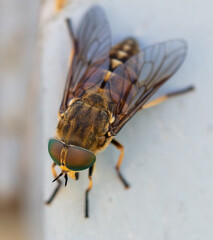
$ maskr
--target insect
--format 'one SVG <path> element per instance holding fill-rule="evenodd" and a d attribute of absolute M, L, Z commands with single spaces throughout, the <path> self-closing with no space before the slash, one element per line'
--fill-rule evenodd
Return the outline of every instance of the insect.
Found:
<path fill-rule="evenodd" d="M 173 40 L 157 44 L 146 48 L 140 51 L 138 44 L 134 38 L 128 38 L 111 48 L 110 32 L 109 25 L 103 11 L 100 7 L 96 6 L 90 9 L 84 16 L 76 33 L 74 33 L 71 20 L 67 19 L 66 21 L 73 46 L 71 55 L 72 59 L 70 66 L 63 96 L 59 111 L 59 118 L 55 137 L 49 140 L 48 147 L 49 153 L 53 161 L 52 168 L 54 179 L 58 184 L 52 195 L 46 203 L 50 204 L 54 198 L 61 186 L 60 176 L 65 176 L 65 187 L 67 184 L 68 176 L 75 180 L 78 180 L 80 171 L 88 169 L 89 181 L 89 185 L 86 191 L 85 200 L 85 217 L 89 217 L 89 193 L 92 187 L 92 175 L 94 171 L 96 160 L 96 153 L 104 149 L 111 143 L 121 152 L 115 168 L 119 177 L 125 188 L 130 186 L 123 176 L 120 170 L 124 155 L 124 146 L 114 138 L 126 123 L 140 110 L 156 105 L 170 98 L 193 90 L 193 86 L 188 87 L 165 95 L 149 102 L 148 101 L 159 88 L 174 74 L 184 61 L 186 54 L 187 46 L 184 40 Z M 55 169 L 56 164 L 61 168 L 61 173 L 57 176 Z"/>

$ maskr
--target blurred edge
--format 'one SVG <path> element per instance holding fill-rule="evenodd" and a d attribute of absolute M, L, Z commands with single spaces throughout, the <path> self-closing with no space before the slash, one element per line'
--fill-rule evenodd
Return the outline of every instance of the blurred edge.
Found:
<path fill-rule="evenodd" d="M 38 204 L 42 196 L 37 191 L 41 180 L 38 180 L 37 186 L 33 186 L 32 176 L 37 175 L 33 172 L 38 168 L 34 154 L 32 157 L 32 145 L 34 145 L 34 151 L 38 146 L 35 141 L 39 132 L 37 128 L 40 123 L 37 119 L 39 95 L 38 96 L 39 88 L 38 65 L 39 57 L 37 53 L 37 35 L 40 0 L 19 0 L 21 1 L 10 0 L 0 2 L 0 32 L 1 36 L 0 43 L 0 73 L 1 77 L 0 84 L 0 106 L 1 112 L 0 123 L 0 147 L 1 159 L 0 178 L 0 231 L 1 239 L 7 240 L 12 239 L 41 239 L 41 234 L 36 236 L 36 233 L 41 233 L 42 225 L 40 220 L 42 219 L 41 212 L 38 211 Z"/>

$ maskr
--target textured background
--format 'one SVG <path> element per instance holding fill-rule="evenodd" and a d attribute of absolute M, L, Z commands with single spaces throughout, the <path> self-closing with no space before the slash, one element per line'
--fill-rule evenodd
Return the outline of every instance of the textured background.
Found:
<path fill-rule="evenodd" d="M 87 186 L 87 172 L 81 174 L 79 182 L 69 181 L 68 187 L 63 189 L 50 207 L 45 208 L 44 226 L 46 239 L 138 239 L 160 240 L 166 239 L 181 240 L 191 240 L 212 239 L 213 235 L 212 223 L 213 219 L 213 152 L 212 148 L 213 132 L 213 114 L 212 91 L 213 83 L 212 65 L 213 59 L 212 51 L 213 33 L 212 24 L 213 18 L 211 10 L 213 6 L 212 1 L 185 1 L 181 0 L 165 1 L 107 1 L 103 0 L 98 2 L 104 9 L 111 25 L 113 44 L 132 34 L 139 40 L 142 46 L 173 38 L 184 38 L 188 42 L 189 48 L 187 59 L 179 72 L 160 90 L 161 94 L 193 83 L 197 87 L 195 92 L 172 100 L 151 109 L 138 113 L 125 127 L 117 137 L 125 147 L 125 157 L 122 171 L 133 187 L 128 190 L 124 190 L 116 175 L 114 168 L 119 152 L 111 146 L 97 157 L 97 167 L 94 176 L 94 187 L 90 195 L 90 219 L 85 220 L 83 216 L 84 210 L 84 192 Z M 50 169 L 51 161 L 47 151 L 47 141 L 49 137 L 53 136 L 57 120 L 57 111 L 60 103 L 67 71 L 67 63 L 70 46 L 69 38 L 64 22 L 64 16 L 73 16 L 76 23 L 86 8 L 83 1 L 70 4 L 57 15 L 53 14 L 48 6 L 50 0 L 43 9 L 43 40 L 42 69 L 41 73 L 43 93 L 43 131 L 44 135 L 43 142 L 44 147 L 43 151 L 45 172 L 44 179 L 45 195 L 46 199 L 53 189 L 52 178 Z"/>
<path fill-rule="evenodd" d="M 79 182 L 69 181 L 68 187 L 63 189 L 50 207 L 45 208 L 44 226 L 46 239 L 143 239 L 156 240 L 167 239 L 178 240 L 182 239 L 191 240 L 212 239 L 213 235 L 212 223 L 213 219 L 213 158 L 212 142 L 213 138 L 212 76 L 212 46 L 213 38 L 212 19 L 212 2 L 174 0 L 170 1 L 107 1 L 103 0 L 98 3 L 104 8 L 112 29 L 112 39 L 114 43 L 130 35 L 136 37 L 143 46 L 173 38 L 184 38 L 188 42 L 189 48 L 187 59 L 179 72 L 160 90 L 161 94 L 193 83 L 197 87 L 195 92 L 172 100 L 153 108 L 139 113 L 127 124 L 118 137 L 125 147 L 125 157 L 122 171 L 133 187 L 128 190 L 124 190 L 115 173 L 114 168 L 119 152 L 111 146 L 97 157 L 97 167 L 94 177 L 94 187 L 90 195 L 90 219 L 85 220 L 83 216 L 84 206 L 84 191 L 88 184 L 87 173 L 81 174 Z M 67 62 L 70 44 L 64 21 L 64 16 L 72 16 L 77 23 L 85 8 L 84 1 L 76 1 L 69 5 L 57 16 L 52 14 L 47 6 L 42 10 L 46 23 L 43 29 L 42 82 L 44 92 L 43 96 L 44 136 L 43 142 L 44 146 L 45 186 L 45 198 L 52 192 L 50 164 L 51 160 L 46 150 L 47 139 L 53 135 L 57 120 L 56 115 L 61 98 L 67 71 Z"/>

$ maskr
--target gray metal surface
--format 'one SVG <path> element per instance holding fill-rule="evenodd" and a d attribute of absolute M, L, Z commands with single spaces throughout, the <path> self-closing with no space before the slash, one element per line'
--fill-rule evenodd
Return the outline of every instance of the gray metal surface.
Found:
<path fill-rule="evenodd" d="M 125 147 L 125 157 L 121 170 L 132 186 L 128 191 L 124 189 L 115 172 L 114 167 L 119 153 L 112 145 L 102 153 L 97 156 L 97 166 L 94 176 L 94 186 L 90 195 L 90 219 L 84 219 L 84 192 L 88 184 L 87 172 L 80 174 L 80 180 L 76 182 L 69 180 L 67 187 L 62 189 L 51 206 L 45 207 L 44 212 L 44 227 L 45 239 L 89 239 L 111 239 L 188 240 L 212 239 L 213 235 L 212 223 L 213 219 L 213 103 L 212 99 L 213 77 L 212 71 L 213 57 L 212 51 L 213 33 L 212 24 L 213 20 L 212 9 L 213 5 L 212 1 L 186 1 L 182 0 L 164 1 L 126 1 L 122 0 L 112 1 L 103 0 L 98 2 L 104 8 L 112 29 L 112 39 L 114 43 L 128 36 L 135 36 L 140 42 L 144 46 L 173 38 L 183 38 L 188 42 L 189 48 L 188 55 L 184 64 L 178 72 L 160 91 L 159 95 L 192 84 L 196 85 L 196 91 L 187 95 L 176 98 L 157 106 L 139 113 L 122 129 L 117 138 Z M 43 51 L 41 75 L 42 79 L 43 133 L 42 146 L 42 158 L 44 169 L 44 197 L 48 198 L 54 188 L 50 167 L 52 163 L 47 150 L 48 139 L 54 135 L 57 119 L 57 112 L 61 99 L 67 72 L 70 43 L 64 20 L 65 16 L 73 16 L 76 24 L 86 7 L 83 1 L 71 3 L 58 15 L 54 15 L 48 8 L 51 1 L 46 1 L 41 18 Z"/>

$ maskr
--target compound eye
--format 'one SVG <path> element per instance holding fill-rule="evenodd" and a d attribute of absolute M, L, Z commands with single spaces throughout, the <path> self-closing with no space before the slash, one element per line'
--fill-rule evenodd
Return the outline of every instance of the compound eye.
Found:
<path fill-rule="evenodd" d="M 48 145 L 48 150 L 50 155 L 52 159 L 56 165 L 61 165 L 60 162 L 60 158 L 61 152 L 64 146 L 65 145 L 61 142 L 55 139 L 50 139 Z"/>
<path fill-rule="evenodd" d="M 74 146 L 68 146 L 68 152 L 67 150 L 66 160 L 65 164 L 67 168 L 73 171 L 81 171 L 86 169 L 90 167 L 95 163 L 96 159 L 96 158 L 95 154 L 88 150 L 80 147 Z"/>

